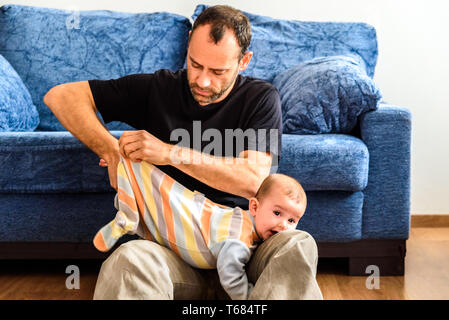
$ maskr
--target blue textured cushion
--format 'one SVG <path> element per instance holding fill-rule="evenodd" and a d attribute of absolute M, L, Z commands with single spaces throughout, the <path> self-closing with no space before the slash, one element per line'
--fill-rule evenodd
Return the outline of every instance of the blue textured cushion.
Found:
<path fill-rule="evenodd" d="M 250 19 L 252 34 L 250 50 L 255 53 L 248 67 L 242 74 L 259 78 L 271 82 L 277 74 L 304 61 L 321 56 L 344 55 L 352 54 L 360 56 L 365 63 L 367 74 L 373 77 L 378 55 L 376 32 L 372 26 L 363 23 L 289 21 L 243 12 Z M 207 6 L 198 4 L 192 17 L 194 20 Z"/>
<path fill-rule="evenodd" d="M 0 170 L 0 193 L 38 193 L 77 192 L 107 192 L 113 190 L 110 186 L 106 168 L 98 167 L 98 156 L 86 147 L 69 132 L 40 132 L 18 133 L 10 132 L 0 133 L 0 163 L 10 170 Z M 306 191 L 329 190 L 360 191 L 367 187 L 369 155 L 366 146 L 360 139 L 347 135 L 293 135 L 283 134 L 282 139 L 282 157 L 280 162 L 279 171 L 296 178 L 302 183 Z M 122 131 L 110 131 L 117 138 L 121 137 Z"/>
<path fill-rule="evenodd" d="M 302 135 L 298 135 L 282 134 L 282 155 L 279 166 L 279 172 L 280 172 L 298 179 L 306 191 L 336 190 L 349 191 L 361 191 L 365 189 L 368 181 L 369 159 L 369 153 L 367 148 L 363 141 L 353 136 L 342 134 Z"/>
<path fill-rule="evenodd" d="M 108 192 L 114 191 L 109 183 L 107 168 L 98 166 L 99 159 L 97 155 L 85 146 L 68 131 L 48 132 L 35 132 L 22 133 L 10 132 L 0 133 L 0 163 L 9 170 L 0 170 L 0 193 L 49 193 Z M 114 137 L 119 138 L 123 131 L 110 131 Z"/>
<path fill-rule="evenodd" d="M 2 206 L 0 210 L 0 233 L 2 242 L 53 241 L 90 243 L 99 227 L 106 224 L 115 216 L 116 210 L 113 205 L 115 192 L 108 193 L 54 193 L 32 194 L 10 194 L 0 193 L 0 202 Z M 307 192 L 308 204 L 307 209 L 297 228 L 309 232 L 317 242 L 334 242 L 359 240 L 361 236 L 362 222 L 363 193 L 359 192 Z"/>
<path fill-rule="evenodd" d="M 309 232 L 317 242 L 344 242 L 360 240 L 362 237 L 362 213 L 364 202 L 364 194 L 360 192 L 326 191 L 319 191 L 315 192 L 307 192 L 307 208 L 305 213 L 298 224 L 297 229 Z"/>
<path fill-rule="evenodd" d="M 349 133 L 356 126 L 359 116 L 368 111 L 375 110 L 381 98 L 380 91 L 372 79 L 366 75 L 362 62 L 355 57 L 343 56 L 330 56 L 311 59 L 281 73 L 274 79 L 273 83 L 279 90 L 282 104 L 283 126 L 283 133 L 300 134 Z"/>
<path fill-rule="evenodd" d="M 109 79 L 135 73 L 148 73 L 165 68 L 175 71 L 183 67 L 187 46 L 188 32 L 191 27 L 189 19 L 175 14 L 162 12 L 149 14 L 145 13 L 136 14 L 107 11 L 81 11 L 76 13 L 62 10 L 14 5 L 5 5 L 0 8 L 0 53 L 5 56 L 26 84 L 40 115 L 40 130 L 66 130 L 43 103 L 43 97 L 50 88 L 62 83 L 92 79 Z M 110 129 L 124 128 L 112 123 L 106 126 Z"/>
<path fill-rule="evenodd" d="M 6 194 L 0 193 L 0 201 L 2 205 L 0 212 L 0 233 L 2 242 L 32 242 L 36 241 L 84 242 L 90 243 L 99 227 L 107 223 L 114 217 L 117 210 L 113 207 L 115 193 L 59 193 L 51 194 L 47 193 L 41 194 Z"/>
<path fill-rule="evenodd" d="M 31 131 L 35 130 L 39 123 L 39 116 L 28 91 L 18 74 L 4 57 L 0 55 L 0 132 L 9 131 Z"/>

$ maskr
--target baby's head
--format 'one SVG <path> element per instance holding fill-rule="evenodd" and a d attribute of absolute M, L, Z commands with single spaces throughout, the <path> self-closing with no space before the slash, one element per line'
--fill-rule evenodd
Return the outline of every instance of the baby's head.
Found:
<path fill-rule="evenodd" d="M 260 237 L 264 240 L 279 232 L 290 229 L 295 229 L 298 222 L 305 212 L 307 203 L 305 192 L 299 182 L 293 178 L 283 174 L 271 174 L 263 181 L 255 197 L 251 198 L 249 202 L 249 209 L 250 213 L 254 218 L 256 231 Z"/>

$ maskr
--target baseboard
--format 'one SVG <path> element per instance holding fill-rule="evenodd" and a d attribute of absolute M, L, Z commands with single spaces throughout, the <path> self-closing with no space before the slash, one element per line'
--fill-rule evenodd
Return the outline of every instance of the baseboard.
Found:
<path fill-rule="evenodd" d="M 411 215 L 411 227 L 414 228 L 448 228 L 449 226 L 449 214 L 431 215 L 433 214 L 424 214 L 420 215 L 418 214 L 416 215 Z"/>
<path fill-rule="evenodd" d="M 17 260 L 28 259 L 101 259 L 105 260 L 112 251 L 107 253 L 102 253 L 95 249 L 91 243 L 76 243 L 54 242 L 0 242 L 0 260 L 19 259 Z"/>
<path fill-rule="evenodd" d="M 348 262 L 348 275 L 366 276 L 367 266 L 374 265 L 379 267 L 380 275 L 384 276 L 397 275 L 403 275 L 404 271 L 404 260 L 406 252 L 406 240 L 374 240 L 367 239 L 345 243 L 317 243 L 318 249 L 318 254 L 320 258 L 345 258 Z M 59 260 L 70 259 L 88 259 L 103 260 L 107 258 L 117 246 L 106 253 L 102 253 L 95 249 L 91 243 L 38 242 L 0 242 L 0 260 L 49 259 L 55 259 Z"/>

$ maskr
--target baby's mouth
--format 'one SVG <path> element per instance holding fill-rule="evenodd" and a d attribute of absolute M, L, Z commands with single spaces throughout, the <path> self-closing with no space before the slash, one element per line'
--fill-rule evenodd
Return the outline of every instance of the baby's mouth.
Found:
<path fill-rule="evenodd" d="M 277 231 L 273 230 L 269 230 L 270 234 L 270 236 L 272 236 L 276 234 L 277 233 L 279 233 Z"/>

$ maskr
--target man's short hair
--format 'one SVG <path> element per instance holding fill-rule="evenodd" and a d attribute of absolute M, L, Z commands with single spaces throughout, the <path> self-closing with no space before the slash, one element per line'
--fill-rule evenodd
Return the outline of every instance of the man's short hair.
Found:
<path fill-rule="evenodd" d="M 205 9 L 196 19 L 192 28 L 192 34 L 198 26 L 210 24 L 211 26 L 210 36 L 216 45 L 223 37 L 227 28 L 233 31 L 241 49 L 239 60 L 244 56 L 248 49 L 251 41 L 251 29 L 249 19 L 239 10 L 226 5 L 217 5 Z"/>

